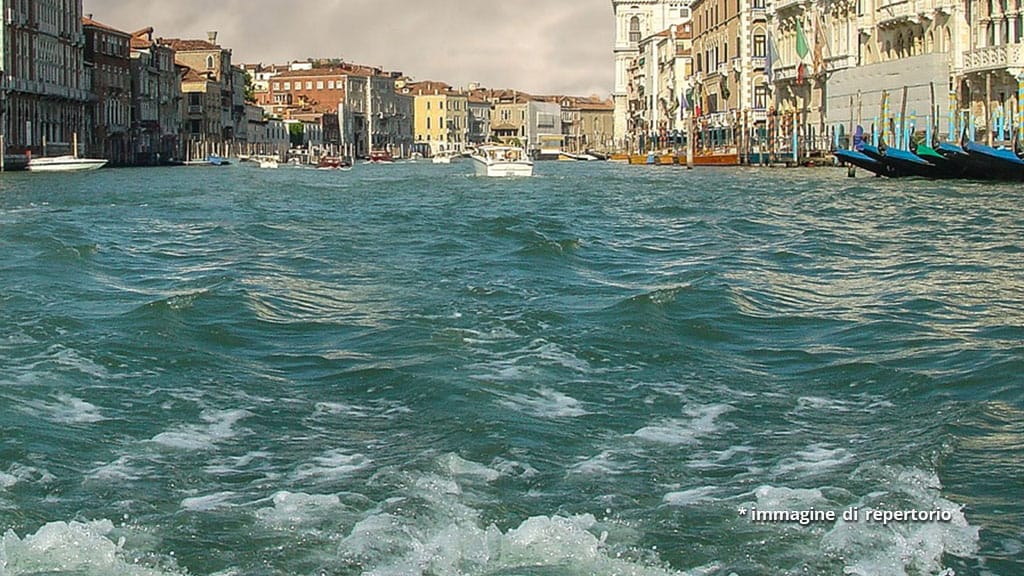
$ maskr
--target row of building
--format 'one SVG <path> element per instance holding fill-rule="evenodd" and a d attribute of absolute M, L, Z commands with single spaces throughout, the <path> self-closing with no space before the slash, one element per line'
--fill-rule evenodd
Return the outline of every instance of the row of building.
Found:
<path fill-rule="evenodd" d="M 271 117 L 323 123 L 325 132 L 333 134 L 344 149 L 355 156 L 364 156 L 374 150 L 385 150 L 395 155 L 421 154 L 427 156 L 444 151 L 462 152 L 469 147 L 495 141 L 517 144 L 537 152 L 551 148 L 560 148 L 575 152 L 590 149 L 606 149 L 612 139 L 613 103 L 597 97 L 539 96 L 513 90 L 495 90 L 473 85 L 461 89 L 438 81 L 416 81 L 400 73 L 333 60 L 309 60 L 281 66 L 245 65 L 252 78 L 255 102 Z"/>
<path fill-rule="evenodd" d="M 968 124 L 989 141 L 1000 136 L 999 127 L 1024 114 L 1017 99 L 1024 74 L 1024 11 L 1019 0 L 611 0 L 616 20 L 614 145 L 625 150 L 648 146 L 685 131 L 692 115 L 699 129 L 717 128 L 762 135 L 772 128 L 797 126 L 808 147 L 825 149 L 851 124 L 869 125 L 878 121 L 883 91 L 891 94 L 894 115 L 905 110 L 921 130 L 927 121 L 955 139 Z"/>
<path fill-rule="evenodd" d="M 21 0 L 3 3 L 0 44 L 0 150 L 15 158 L 69 153 L 77 143 L 79 154 L 108 159 L 114 165 L 150 164 L 203 157 L 207 155 L 275 154 L 283 157 L 290 149 L 300 148 L 309 153 L 345 153 L 362 158 L 377 150 L 400 156 L 454 151 L 491 141 L 514 143 L 533 149 L 560 148 L 576 151 L 608 147 L 613 137 L 613 104 L 598 97 L 537 96 L 511 90 L 493 90 L 475 86 L 459 89 L 440 82 L 416 82 L 400 73 L 334 60 L 313 60 L 271 66 L 233 63 L 232 51 L 217 44 L 217 32 L 209 32 L 206 39 L 157 38 L 152 27 L 130 32 L 116 29 L 82 13 L 82 0 Z"/>

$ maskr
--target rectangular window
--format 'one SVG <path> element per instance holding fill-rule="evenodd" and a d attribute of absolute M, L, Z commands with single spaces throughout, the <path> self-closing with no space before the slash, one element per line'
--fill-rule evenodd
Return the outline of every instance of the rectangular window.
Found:
<path fill-rule="evenodd" d="M 327 83 L 327 89 L 330 90 L 334 90 L 335 88 L 335 83 L 333 80 L 329 80 Z"/>
<path fill-rule="evenodd" d="M 324 82 L 322 81 L 317 81 L 316 85 L 316 89 L 319 90 L 323 90 L 324 88 Z"/>
<path fill-rule="evenodd" d="M 286 91 L 290 91 L 291 89 L 291 83 L 289 82 L 284 82 L 284 90 Z"/>
<path fill-rule="evenodd" d="M 313 88 L 313 82 L 311 81 L 306 81 L 305 84 L 305 89 L 308 90 L 312 90 Z"/>
<path fill-rule="evenodd" d="M 766 36 L 762 34 L 758 34 L 754 36 L 753 43 L 753 57 L 766 57 Z"/>
<path fill-rule="evenodd" d="M 754 95 L 754 108 L 761 110 L 767 109 L 768 95 L 768 86 L 766 85 L 755 86 Z"/>

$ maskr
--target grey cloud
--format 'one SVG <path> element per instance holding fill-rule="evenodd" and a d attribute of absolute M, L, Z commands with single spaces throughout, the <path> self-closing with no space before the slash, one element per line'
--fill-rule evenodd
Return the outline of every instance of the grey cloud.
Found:
<path fill-rule="evenodd" d="M 609 94 L 613 80 L 611 3 L 606 0 L 517 0 L 513 2 L 459 0 L 299 0 L 288 3 L 263 0 L 179 0 L 171 3 L 164 0 L 84 0 L 84 11 L 103 23 L 129 31 L 153 26 L 158 37 L 206 38 L 206 31 L 217 30 L 219 43 L 232 49 L 236 61 L 271 63 L 311 57 L 341 57 L 347 60 L 399 70 L 418 79 L 441 80 L 460 87 L 476 80 L 494 88 L 514 88 L 540 94 Z"/>

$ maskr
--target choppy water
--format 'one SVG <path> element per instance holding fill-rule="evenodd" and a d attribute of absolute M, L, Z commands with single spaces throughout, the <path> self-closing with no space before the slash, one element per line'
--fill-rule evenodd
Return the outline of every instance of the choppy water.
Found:
<path fill-rule="evenodd" d="M 408 574 L 529 575 L 1024 574 L 1024 227 L 1019 186 L 849 179 L 839 170 L 699 170 L 554 163 L 538 165 L 538 177 L 521 181 L 473 179 L 467 165 L 359 166 L 350 173 L 255 168 L 111 170 L 81 175 L 3 174 L 0 182 L 0 510 L 0 575 L 231 575 Z M 768 511 L 860 511 L 858 521 L 754 522 L 739 509 Z M 921 510 L 943 515 L 944 521 L 877 523 L 863 519 L 872 510 Z"/>

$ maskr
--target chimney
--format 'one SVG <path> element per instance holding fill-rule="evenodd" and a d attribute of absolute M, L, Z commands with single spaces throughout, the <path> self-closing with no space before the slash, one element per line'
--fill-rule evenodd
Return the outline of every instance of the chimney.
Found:
<path fill-rule="evenodd" d="M 217 36 L 217 31 L 209 31 L 208 34 L 208 39 L 211 44 L 216 44 Z"/>

